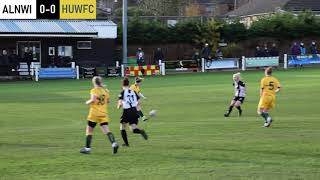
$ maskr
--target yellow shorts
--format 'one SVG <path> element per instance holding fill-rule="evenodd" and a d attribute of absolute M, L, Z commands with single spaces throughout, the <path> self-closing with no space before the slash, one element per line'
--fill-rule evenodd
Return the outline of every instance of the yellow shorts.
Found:
<path fill-rule="evenodd" d="M 86 119 L 89 121 L 101 124 L 102 123 L 109 123 L 110 121 L 109 117 L 107 116 L 102 116 L 104 117 L 100 116 L 101 117 L 95 116 L 90 116 Z"/>
<path fill-rule="evenodd" d="M 258 107 L 258 109 L 269 109 L 267 110 L 274 108 L 275 106 L 275 97 L 273 96 L 262 96 L 260 99 Z"/>

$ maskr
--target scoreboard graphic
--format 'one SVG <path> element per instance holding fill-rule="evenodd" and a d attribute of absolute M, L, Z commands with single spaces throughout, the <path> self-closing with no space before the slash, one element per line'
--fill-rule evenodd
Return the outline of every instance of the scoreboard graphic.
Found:
<path fill-rule="evenodd" d="M 96 19 L 96 0 L 0 0 L 0 19 Z"/>

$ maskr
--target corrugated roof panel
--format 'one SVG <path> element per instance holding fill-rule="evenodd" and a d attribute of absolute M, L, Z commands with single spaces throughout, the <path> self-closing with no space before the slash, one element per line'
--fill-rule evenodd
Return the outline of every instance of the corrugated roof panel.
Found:
<path fill-rule="evenodd" d="M 33 23 L 31 23 L 28 21 L 16 21 L 18 22 L 14 22 L 21 30 L 21 32 L 38 32 L 36 28 L 35 29 Z"/>
<path fill-rule="evenodd" d="M 54 23 L 46 21 L 40 21 L 42 22 L 37 22 L 33 23 L 33 26 L 40 32 L 38 33 L 45 32 L 53 32 L 51 33 L 63 32 L 63 30 L 58 24 L 54 22 Z"/>
<path fill-rule="evenodd" d="M 117 26 L 114 22 L 110 21 L 105 21 L 98 20 L 94 21 L 87 21 L 85 22 L 92 26 Z"/>
<path fill-rule="evenodd" d="M 94 33 L 96 32 L 93 28 L 86 23 L 82 21 L 74 21 L 72 22 L 70 21 L 68 22 L 70 26 L 74 28 L 76 31 L 77 32 L 81 32 Z"/>
<path fill-rule="evenodd" d="M 103 38 L 108 38 L 115 39 L 117 36 L 117 25 L 111 21 L 105 21 L 101 20 L 93 21 L 69 20 L 0 20 L 0 36 L 4 36 L 3 33 L 8 33 L 17 35 L 26 34 L 33 34 L 33 36 L 40 35 L 38 36 L 43 36 L 43 34 L 48 34 L 52 33 L 56 34 L 67 34 L 65 35 L 75 34 L 76 36 L 87 35 L 92 35 L 92 37 Z"/>
<path fill-rule="evenodd" d="M 57 21 L 56 23 L 66 32 L 74 32 L 75 31 L 70 25 L 70 24 L 64 21 Z"/>
<path fill-rule="evenodd" d="M 0 32 L 11 32 L 11 29 L 8 29 L 6 25 L 2 23 L 0 23 Z"/>
<path fill-rule="evenodd" d="M 8 30 L 17 32 L 21 32 L 22 30 L 14 23 L 8 22 L 10 21 L 6 21 L 2 23 L 4 24 L 3 25 L 7 27 Z"/>

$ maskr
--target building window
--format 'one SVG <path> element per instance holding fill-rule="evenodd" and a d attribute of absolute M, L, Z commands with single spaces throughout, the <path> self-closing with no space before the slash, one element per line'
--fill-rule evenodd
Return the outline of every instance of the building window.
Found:
<path fill-rule="evenodd" d="M 72 50 L 72 46 L 58 46 L 58 56 L 65 57 L 72 57 L 73 55 Z"/>
<path fill-rule="evenodd" d="M 77 44 L 77 49 L 92 49 L 92 42 L 90 41 L 78 41 Z"/>

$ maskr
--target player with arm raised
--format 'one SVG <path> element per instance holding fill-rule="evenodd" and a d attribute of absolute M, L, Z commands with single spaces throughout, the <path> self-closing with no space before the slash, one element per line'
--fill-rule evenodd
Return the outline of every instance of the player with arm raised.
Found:
<path fill-rule="evenodd" d="M 119 110 L 122 106 L 123 112 L 121 118 L 120 125 L 120 129 L 122 137 L 124 142 L 123 146 L 129 146 L 126 130 L 128 123 L 133 133 L 137 134 L 141 134 L 144 139 L 147 141 L 148 137 L 146 133 L 143 129 L 138 128 L 138 120 L 139 116 L 137 110 L 137 106 L 139 105 L 139 101 L 140 97 L 133 90 L 129 89 L 129 82 L 128 78 L 125 78 L 122 83 L 123 85 L 123 91 L 122 91 L 119 96 L 118 107 Z"/>
<path fill-rule="evenodd" d="M 108 125 L 109 125 L 108 107 L 109 99 L 110 99 L 109 92 L 108 90 L 104 88 L 101 77 L 96 76 L 92 78 L 93 87 L 90 92 L 91 98 L 85 103 L 90 106 L 89 114 L 87 119 L 88 121 L 86 131 L 86 146 L 80 150 L 80 153 L 87 154 L 91 153 L 91 145 L 92 137 L 95 126 L 99 123 L 101 127 L 102 132 L 107 136 L 112 145 L 112 154 L 116 154 L 118 150 L 118 145 L 115 140 L 114 136 L 110 130 Z"/>
<path fill-rule="evenodd" d="M 140 86 L 142 82 L 145 79 L 138 77 L 136 77 L 135 82 L 136 83 L 130 86 L 130 90 L 133 90 L 139 97 L 140 98 L 147 99 L 141 92 Z M 142 118 L 143 121 L 145 121 L 149 119 L 145 116 L 144 115 L 142 111 L 141 104 L 141 102 L 140 102 L 137 107 L 137 111 L 140 118 Z"/>
<path fill-rule="evenodd" d="M 274 77 L 272 75 L 272 68 L 270 67 L 265 70 L 265 77 L 261 80 L 260 87 L 260 99 L 258 107 L 258 114 L 262 116 L 264 118 L 265 124 L 264 122 L 264 127 L 270 127 L 273 121 L 269 114 L 270 110 L 275 107 L 276 98 L 276 94 L 280 91 L 281 86 L 279 81 Z"/>
<path fill-rule="evenodd" d="M 233 79 L 234 83 L 233 84 L 235 91 L 235 95 L 233 99 L 230 104 L 228 112 L 224 114 L 225 117 L 229 117 L 234 107 L 236 107 L 237 108 L 239 112 L 239 116 L 243 115 L 242 114 L 242 111 L 241 106 L 244 102 L 246 94 L 246 88 L 245 84 L 241 79 L 240 73 L 237 73 L 233 75 Z"/>

